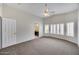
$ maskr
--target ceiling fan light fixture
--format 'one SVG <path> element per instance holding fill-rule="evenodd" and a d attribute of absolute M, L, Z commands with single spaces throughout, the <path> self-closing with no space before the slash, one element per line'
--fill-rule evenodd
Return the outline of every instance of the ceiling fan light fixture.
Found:
<path fill-rule="evenodd" d="M 48 13 L 44 13 L 44 16 L 49 16 L 49 14 Z"/>
<path fill-rule="evenodd" d="M 44 16 L 47 16 L 45 17 L 49 16 L 47 5 L 46 3 L 45 6 Z"/>

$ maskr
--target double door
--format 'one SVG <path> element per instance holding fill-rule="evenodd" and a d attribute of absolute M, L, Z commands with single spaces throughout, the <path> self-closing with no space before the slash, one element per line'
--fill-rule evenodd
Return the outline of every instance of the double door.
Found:
<path fill-rule="evenodd" d="M 2 20 L 2 48 L 3 48 L 16 44 L 16 20 L 12 19 L 4 18 Z"/>

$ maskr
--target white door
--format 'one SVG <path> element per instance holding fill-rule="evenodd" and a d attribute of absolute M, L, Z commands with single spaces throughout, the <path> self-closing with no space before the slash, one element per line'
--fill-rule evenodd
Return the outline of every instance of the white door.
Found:
<path fill-rule="evenodd" d="M 5 18 L 3 18 L 2 21 L 2 48 L 10 46 L 16 43 L 16 20 Z"/>
<path fill-rule="evenodd" d="M 9 35 L 10 39 L 10 45 L 16 44 L 16 20 L 10 20 L 9 23 L 10 24 L 9 27 L 10 30 L 8 31 L 12 34 Z"/>

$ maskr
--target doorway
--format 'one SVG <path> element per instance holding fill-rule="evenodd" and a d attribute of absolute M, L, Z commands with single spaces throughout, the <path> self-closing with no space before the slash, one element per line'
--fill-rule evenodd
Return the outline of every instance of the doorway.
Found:
<path fill-rule="evenodd" d="M 37 23 L 35 23 L 35 27 L 34 34 L 35 36 L 39 37 L 39 24 Z"/>

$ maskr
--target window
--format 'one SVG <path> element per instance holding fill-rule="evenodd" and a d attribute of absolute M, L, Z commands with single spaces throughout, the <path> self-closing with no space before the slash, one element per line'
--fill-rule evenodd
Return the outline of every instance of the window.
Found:
<path fill-rule="evenodd" d="M 45 26 L 45 31 L 44 29 L 45 33 L 49 33 L 49 25 L 47 23 Z"/>
<path fill-rule="evenodd" d="M 54 35 L 54 25 L 52 25 L 52 32 Z"/>
<path fill-rule="evenodd" d="M 60 34 L 63 35 L 64 35 L 64 24 L 60 24 Z"/>
<path fill-rule="evenodd" d="M 50 32 L 52 35 L 53 31 L 53 25 L 51 23 L 50 28 Z"/>
<path fill-rule="evenodd" d="M 56 24 L 54 24 L 53 27 L 53 33 L 56 34 Z"/>
<path fill-rule="evenodd" d="M 57 31 L 56 31 L 58 35 L 59 33 L 59 24 L 57 24 Z"/>
<path fill-rule="evenodd" d="M 73 38 L 74 34 L 74 24 L 75 23 L 71 22 L 66 24 L 67 28 L 67 36 L 72 36 Z"/>

